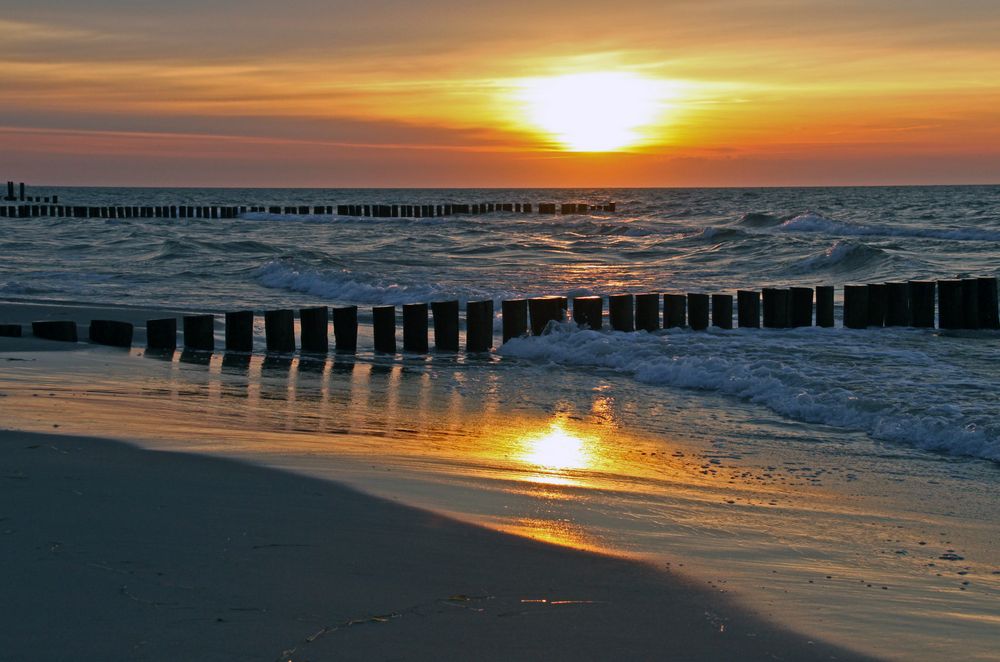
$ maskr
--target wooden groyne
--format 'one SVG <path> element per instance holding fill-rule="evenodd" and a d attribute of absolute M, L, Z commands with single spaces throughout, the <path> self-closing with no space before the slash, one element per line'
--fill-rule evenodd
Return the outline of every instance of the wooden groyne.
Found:
<path fill-rule="evenodd" d="M 735 301 L 732 293 L 662 293 L 620 294 L 605 296 L 551 296 L 502 300 L 500 307 L 502 343 L 518 337 L 545 335 L 552 322 L 574 321 L 579 327 L 628 333 L 657 331 L 662 328 L 686 328 L 699 332 L 709 328 L 780 329 L 814 326 L 834 327 L 834 286 L 738 290 Z M 842 328 L 900 327 L 983 330 L 1000 330 L 997 277 L 970 278 L 849 285 L 843 286 Z M 332 329 L 336 353 L 358 352 L 358 306 L 333 307 L 313 306 L 297 310 L 286 309 L 263 311 L 266 352 L 273 354 L 328 354 Z M 457 300 L 402 305 L 402 349 L 404 353 L 453 352 L 460 351 L 461 305 Z M 215 352 L 215 328 L 220 319 L 213 315 L 188 315 L 181 318 L 181 341 L 178 345 L 178 318 L 151 319 L 146 322 L 146 346 L 150 351 L 172 351 L 181 346 L 187 351 Z M 494 300 L 467 301 L 464 312 L 465 352 L 487 353 L 494 348 Z M 253 352 L 255 311 L 243 310 L 224 314 L 224 349 L 228 354 Z M 398 306 L 386 305 L 372 307 L 372 351 L 382 354 L 397 354 Z M 133 325 L 122 321 L 92 320 L 88 336 L 92 343 L 123 347 L 132 345 Z M 31 324 L 34 337 L 76 343 L 79 338 L 75 321 L 49 320 Z M 22 337 L 20 324 L 0 324 L 0 336 Z M 298 343 L 295 332 L 295 317 L 299 320 Z"/>

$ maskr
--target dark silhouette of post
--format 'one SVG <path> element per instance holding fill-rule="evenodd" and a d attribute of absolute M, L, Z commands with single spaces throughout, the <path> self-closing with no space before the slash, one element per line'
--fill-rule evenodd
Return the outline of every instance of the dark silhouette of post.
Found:
<path fill-rule="evenodd" d="M 663 324 L 664 328 L 677 328 L 686 326 L 687 310 L 687 301 L 685 295 L 681 294 L 663 294 Z"/>
<path fill-rule="evenodd" d="M 788 289 L 776 288 L 765 288 L 762 290 L 763 312 L 763 326 L 766 328 L 786 328 L 790 326 L 790 292 Z"/>
<path fill-rule="evenodd" d="M 834 315 L 834 286 L 818 286 L 815 288 L 816 306 L 816 326 L 829 328 L 834 326 L 835 322 Z"/>
<path fill-rule="evenodd" d="M 89 339 L 93 343 L 115 347 L 130 348 L 133 340 L 133 325 L 128 322 L 112 320 L 91 320 L 88 332 Z"/>
<path fill-rule="evenodd" d="M 396 325 L 395 316 L 395 306 L 377 306 L 373 308 L 373 321 L 374 351 L 381 353 L 387 353 L 394 354 L 396 351 L 396 338 L 395 329 Z"/>
<path fill-rule="evenodd" d="M 455 300 L 433 302 L 431 304 L 433 315 L 434 337 L 435 350 L 439 351 L 456 352 L 459 348 L 459 302 Z"/>
<path fill-rule="evenodd" d="M 332 308 L 332 313 L 336 351 L 342 353 L 355 353 L 357 349 L 358 321 L 357 314 L 358 310 L 357 306 Z"/>
<path fill-rule="evenodd" d="M 756 291 L 739 290 L 737 293 L 737 310 L 738 326 L 741 328 L 760 328 L 760 293 Z"/>
<path fill-rule="evenodd" d="M 978 279 L 974 278 L 961 279 L 962 313 L 962 327 L 966 329 L 975 329 L 979 328 L 979 320 L 978 303 L 979 299 L 978 288 Z"/>
<path fill-rule="evenodd" d="M 712 319 L 712 325 L 718 328 L 729 329 L 733 329 L 733 296 L 729 294 L 713 294 L 711 297 Z"/>
<path fill-rule="evenodd" d="M 660 310 L 659 306 L 660 296 L 658 293 L 646 293 L 635 295 L 635 329 L 650 332 L 657 331 L 660 327 Z"/>
<path fill-rule="evenodd" d="M 0 337 L 22 337 L 22 326 L 19 324 L 0 324 Z"/>
<path fill-rule="evenodd" d="M 166 318 L 162 319 L 146 320 L 146 327 L 147 349 L 158 351 L 172 351 L 176 349 L 177 343 L 177 322 L 176 318 Z"/>
<path fill-rule="evenodd" d="M 183 317 L 184 348 L 188 350 L 205 351 L 214 351 L 214 315 L 189 315 Z"/>
<path fill-rule="evenodd" d="M 932 281 L 909 281 L 911 325 L 915 327 L 926 328 L 935 328 L 935 306 L 936 284 Z"/>
<path fill-rule="evenodd" d="M 403 324 L 403 351 L 425 354 L 429 351 L 428 337 L 429 321 L 429 309 L 427 303 L 416 303 L 412 304 L 404 304 L 402 308 Z"/>
<path fill-rule="evenodd" d="M 32 334 L 37 338 L 56 341 L 71 342 L 78 342 L 77 325 L 75 322 L 66 320 L 46 320 L 32 322 Z"/>
<path fill-rule="evenodd" d="M 889 327 L 902 326 L 911 326 L 911 305 L 909 287 L 907 282 L 890 282 L 885 284 L 886 292 L 886 307 L 885 326 Z"/>
<path fill-rule="evenodd" d="M 964 324 L 962 282 L 958 280 L 938 280 L 937 284 L 938 294 L 938 327 L 942 329 L 962 329 Z"/>
<path fill-rule="evenodd" d="M 264 311 L 266 348 L 268 353 L 290 353 L 295 351 L 294 324 L 294 311 L 287 309 Z"/>
<path fill-rule="evenodd" d="M 603 298 L 600 296 L 581 296 L 572 298 L 572 303 L 573 309 L 572 314 L 573 320 L 578 326 L 598 330 L 603 329 Z"/>
<path fill-rule="evenodd" d="M 887 292 L 884 284 L 868 284 L 868 326 L 873 327 L 883 327 L 885 323 L 887 300 Z"/>
<path fill-rule="evenodd" d="M 847 328 L 856 329 L 865 329 L 868 325 L 868 300 L 869 288 L 865 285 L 844 285 L 844 315 L 843 326 Z"/>
<path fill-rule="evenodd" d="M 613 330 L 618 331 L 630 332 L 634 331 L 634 298 L 632 294 L 609 295 L 609 325 Z"/>
<path fill-rule="evenodd" d="M 466 305 L 466 352 L 489 352 L 493 345 L 493 299 L 479 301 L 469 301 Z"/>
<path fill-rule="evenodd" d="M 548 296 L 550 297 L 542 297 L 532 298 L 528 300 L 532 335 L 541 336 L 550 321 L 562 321 L 564 318 L 564 309 L 562 305 L 562 297 Z"/>
<path fill-rule="evenodd" d="M 329 312 L 327 306 L 319 306 L 300 309 L 300 343 L 302 353 L 325 354 L 329 352 Z"/>
<path fill-rule="evenodd" d="M 708 294 L 702 293 L 687 293 L 688 325 L 692 330 L 704 330 L 708 328 L 709 322 L 710 298 Z"/>
<path fill-rule="evenodd" d="M 789 291 L 789 321 L 791 327 L 801 327 L 812 326 L 813 322 L 813 306 L 814 292 L 812 288 L 806 287 L 792 287 Z"/>
<path fill-rule="evenodd" d="M 983 329 L 996 329 L 1000 328 L 1000 316 L 998 316 L 998 282 L 996 277 L 984 277 L 978 279 L 978 301 L 979 327 Z"/>
<path fill-rule="evenodd" d="M 528 303 L 526 299 L 502 300 L 501 309 L 503 341 L 505 344 L 509 339 L 525 336 L 528 332 Z"/>
<path fill-rule="evenodd" d="M 254 311 L 235 311 L 225 313 L 225 352 L 241 352 L 248 353 L 253 351 L 253 333 Z"/>

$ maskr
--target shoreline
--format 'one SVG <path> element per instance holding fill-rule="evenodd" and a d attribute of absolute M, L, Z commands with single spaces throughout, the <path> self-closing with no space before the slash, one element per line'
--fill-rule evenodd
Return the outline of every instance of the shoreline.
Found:
<path fill-rule="evenodd" d="M 421 510 L 368 496 L 338 484 L 210 456 L 151 450 L 108 440 L 0 430 L 0 450 L 6 470 L 2 516 L 9 564 L 19 570 L 6 589 L 9 627 L 0 644 L 14 659 L 61 659 L 70 649 L 93 659 L 177 659 L 206 655 L 212 659 L 350 659 L 398 657 L 413 659 L 474 654 L 481 659 L 528 658 L 660 657 L 669 651 L 673 659 L 872 659 L 784 630 L 732 604 L 728 599 L 637 562 L 554 546 L 465 524 Z"/>

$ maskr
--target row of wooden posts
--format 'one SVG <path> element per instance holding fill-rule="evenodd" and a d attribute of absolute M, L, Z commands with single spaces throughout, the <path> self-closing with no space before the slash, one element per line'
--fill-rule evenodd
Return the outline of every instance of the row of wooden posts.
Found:
<path fill-rule="evenodd" d="M 536 209 L 539 214 L 566 214 L 587 213 L 591 211 L 616 212 L 615 202 L 598 204 L 586 203 L 491 203 L 410 205 L 406 204 L 370 204 L 267 206 L 170 205 L 148 206 L 76 206 L 52 204 L 10 205 L 0 206 L 0 217 L 18 218 L 59 217 L 112 219 L 143 218 L 183 218 L 228 219 L 238 218 L 248 213 L 311 215 L 329 215 L 390 218 L 416 218 L 449 216 L 457 214 L 479 214 L 499 212 L 531 213 Z"/>
<path fill-rule="evenodd" d="M 844 326 L 848 328 L 892 326 L 935 327 L 935 296 L 939 329 L 999 329 L 996 277 L 844 286 Z M 626 332 L 681 327 L 703 330 L 711 326 L 733 329 L 734 296 L 730 294 L 645 294 L 610 295 L 608 299 L 608 324 L 611 329 Z M 761 292 L 740 290 L 736 296 L 736 320 L 740 327 L 783 328 L 809 326 L 834 327 L 834 287 L 765 288 Z M 526 335 L 542 335 L 549 323 L 570 318 L 580 326 L 598 330 L 604 328 L 604 300 L 602 296 L 548 297 L 506 300 L 501 302 L 502 342 Z M 460 303 L 455 300 L 402 305 L 403 351 L 419 353 L 429 352 L 429 330 L 433 328 L 434 348 L 440 351 L 459 351 Z M 328 308 L 324 306 L 299 309 L 300 330 L 298 348 L 305 353 L 328 353 L 331 320 L 337 352 L 357 352 L 358 306 Z M 465 307 L 466 352 L 488 352 L 494 344 L 494 301 L 469 301 Z M 285 309 L 264 312 L 266 349 L 274 354 L 295 352 L 295 310 Z M 252 352 L 253 346 L 255 311 L 225 313 L 225 351 Z M 209 351 L 215 350 L 215 315 L 191 315 L 182 317 L 183 345 L 186 350 Z M 374 351 L 384 353 L 397 352 L 397 306 L 375 306 L 372 310 Z M 88 330 L 91 342 L 126 347 L 132 346 L 133 324 L 111 320 L 93 320 Z M 152 350 L 174 350 L 177 346 L 177 318 L 165 318 L 146 321 L 147 347 Z M 78 329 L 73 321 L 44 321 L 31 324 L 35 337 L 76 342 Z M 21 325 L 0 325 L 0 335 L 21 335 Z"/>
<path fill-rule="evenodd" d="M 58 195 L 46 196 L 30 196 L 26 195 L 26 188 L 23 182 L 19 183 L 18 188 L 18 193 L 15 195 L 15 186 L 13 181 L 7 181 L 7 192 L 3 199 L 4 201 L 39 202 L 58 204 Z"/>

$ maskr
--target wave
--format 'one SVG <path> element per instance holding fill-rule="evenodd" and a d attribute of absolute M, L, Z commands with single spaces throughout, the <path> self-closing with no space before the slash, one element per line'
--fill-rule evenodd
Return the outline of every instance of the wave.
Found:
<path fill-rule="evenodd" d="M 831 247 L 820 253 L 809 256 L 799 262 L 788 267 L 790 273 L 802 274 L 827 270 L 839 273 L 874 267 L 889 259 L 889 254 L 878 248 L 872 247 L 863 243 L 846 240 L 837 240 Z"/>
<path fill-rule="evenodd" d="M 979 422 L 954 403 L 951 390 L 934 386 L 955 378 L 948 363 L 931 360 L 920 352 L 886 345 L 885 334 L 868 346 L 857 334 L 838 329 L 836 334 L 816 329 L 771 333 L 755 333 L 752 339 L 739 332 L 708 332 L 614 333 L 579 330 L 573 323 L 551 324 L 547 335 L 511 340 L 500 349 L 502 355 L 562 365 L 607 368 L 629 376 L 642 383 L 719 392 L 753 402 L 794 420 L 867 432 L 872 438 L 950 454 L 1000 460 L 1000 429 L 995 424 L 996 415 L 972 405 Z M 818 334 L 832 355 L 851 355 L 855 359 L 817 366 L 813 357 Z M 896 374 L 897 365 L 924 372 L 924 378 Z M 866 362 L 866 371 L 855 370 L 855 360 Z M 991 384 L 981 383 L 975 387 L 989 393 Z M 967 385 L 972 378 L 963 374 L 962 378 Z"/>
<path fill-rule="evenodd" d="M 773 227 L 781 224 L 785 219 L 770 214 L 759 212 L 747 212 L 740 217 L 736 224 L 755 228 L 762 227 Z"/>
<path fill-rule="evenodd" d="M 937 239 L 960 241 L 1000 241 L 1000 231 L 993 230 L 929 228 L 866 225 L 831 219 L 815 212 L 806 212 L 784 221 L 776 228 L 780 231 L 802 233 L 821 233 L 842 236 L 892 236 Z"/>

